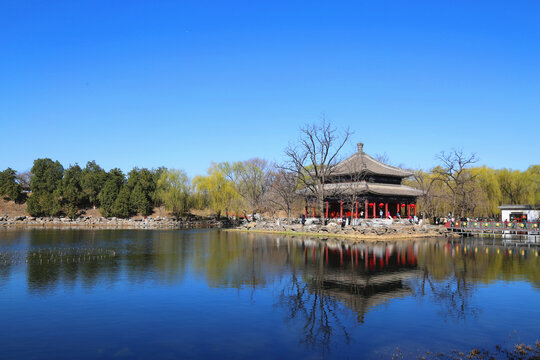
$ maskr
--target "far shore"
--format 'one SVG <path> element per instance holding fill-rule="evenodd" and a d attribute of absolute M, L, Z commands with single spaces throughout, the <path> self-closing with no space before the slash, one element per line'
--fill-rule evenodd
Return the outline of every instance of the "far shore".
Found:
<path fill-rule="evenodd" d="M 288 231 L 266 230 L 251 230 L 234 228 L 236 229 L 224 229 L 224 231 L 231 232 L 252 233 L 271 234 L 289 236 L 295 236 L 314 237 L 322 239 L 328 238 L 337 239 L 345 239 L 353 242 L 368 241 L 393 241 L 431 238 L 443 239 L 446 237 L 442 235 L 410 234 L 390 234 L 376 235 L 354 234 L 344 234 L 324 233 L 306 232 Z"/>

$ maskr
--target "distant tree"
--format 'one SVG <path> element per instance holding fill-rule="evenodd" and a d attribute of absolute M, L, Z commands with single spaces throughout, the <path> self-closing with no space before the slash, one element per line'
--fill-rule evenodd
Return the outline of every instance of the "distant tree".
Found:
<path fill-rule="evenodd" d="M 40 192 L 52 193 L 56 190 L 62 178 L 64 167 L 57 161 L 53 161 L 48 158 L 35 160 L 31 171 L 32 175 L 31 180 L 31 189 L 32 193 L 42 193 Z"/>
<path fill-rule="evenodd" d="M 238 193 L 243 199 L 248 211 L 252 213 L 263 211 L 265 207 L 264 198 L 270 186 L 269 175 L 270 166 L 266 160 L 258 158 L 253 158 L 246 161 L 240 161 L 232 164 L 224 163 L 222 168 L 228 179 L 233 182 Z"/>
<path fill-rule="evenodd" d="M 130 199 L 130 191 L 128 185 L 123 185 L 120 190 L 114 202 L 112 210 L 112 214 L 117 217 L 124 218 L 129 218 L 132 214 Z"/>
<path fill-rule="evenodd" d="M 530 203 L 537 205 L 540 205 L 540 165 L 531 165 L 527 170 L 527 175 L 530 180 L 530 193 L 532 194 Z"/>
<path fill-rule="evenodd" d="M 321 124 L 307 125 L 300 129 L 300 137 L 297 144 L 288 146 L 285 151 L 287 161 L 283 169 L 295 173 L 300 183 L 316 200 L 317 205 L 321 218 L 324 217 L 324 199 L 327 194 L 324 186 L 327 182 L 329 177 L 333 174 L 336 166 L 339 161 L 339 155 L 341 150 L 347 142 L 351 134 L 349 129 L 345 129 L 340 135 L 336 128 L 329 122 L 324 119 Z"/>
<path fill-rule="evenodd" d="M 127 185 L 130 191 L 130 205 L 132 213 L 139 213 L 146 216 L 151 214 L 153 210 L 153 202 L 156 185 L 154 174 L 149 170 L 145 168 L 141 169 L 135 168 L 129 172 L 128 176 Z"/>
<path fill-rule="evenodd" d="M 426 172 L 421 170 L 417 170 L 413 172 L 413 181 L 412 186 L 422 191 L 422 195 L 420 197 L 420 209 L 423 220 L 428 216 L 433 216 L 436 212 L 434 201 L 435 195 L 433 190 L 438 182 L 441 180 L 438 176 L 434 175 L 433 172 Z"/>
<path fill-rule="evenodd" d="M 61 208 L 59 197 L 59 185 L 62 179 L 63 171 L 62 165 L 57 161 L 53 161 L 48 158 L 35 160 L 31 171 L 32 175 L 31 180 L 31 187 L 32 193 L 28 200 L 27 210 L 31 216 L 54 216 L 60 214 Z"/>
<path fill-rule="evenodd" d="M 124 175 L 120 169 L 116 168 L 106 174 L 106 180 L 102 189 L 99 195 L 99 201 L 101 205 L 100 210 L 101 215 L 105 217 L 109 217 L 113 216 L 113 208 L 116 199 L 125 181 Z"/>
<path fill-rule="evenodd" d="M 40 217 L 43 216 L 57 216 L 61 214 L 62 208 L 59 199 L 58 192 L 56 191 L 52 193 L 32 193 L 29 197 L 27 203 L 27 212 L 32 216 Z"/>
<path fill-rule="evenodd" d="M 81 179 L 81 186 L 84 196 L 87 200 L 89 205 L 96 209 L 99 205 L 99 195 L 107 179 L 107 175 L 105 171 L 94 161 L 88 161 L 86 167 L 82 170 Z"/>
<path fill-rule="evenodd" d="M 17 181 L 21 186 L 23 191 L 30 191 L 31 189 L 31 177 L 32 175 L 30 171 L 23 171 L 25 172 L 20 172 L 16 174 L 16 177 Z"/>
<path fill-rule="evenodd" d="M 460 218 L 469 213 L 472 207 L 470 187 L 470 183 L 474 181 L 475 177 L 469 170 L 470 166 L 478 161 L 476 154 L 467 154 L 462 150 L 454 150 L 448 153 L 442 152 L 436 157 L 441 161 L 441 165 L 436 168 L 438 178 L 444 183 L 451 192 L 452 204 L 452 214 L 455 214 L 458 208 L 460 212 Z"/>
<path fill-rule="evenodd" d="M 158 207 L 162 205 L 162 203 L 157 190 L 158 186 L 158 182 L 163 173 L 167 171 L 167 167 L 159 167 L 157 168 L 152 170 L 151 172 L 153 177 L 153 181 L 155 185 L 155 190 L 151 195 L 151 201 L 154 207 Z"/>
<path fill-rule="evenodd" d="M 239 210 L 240 196 L 236 190 L 234 183 L 226 177 L 223 167 L 219 164 L 213 163 L 211 167 L 209 168 L 207 176 L 198 176 L 193 179 L 194 186 L 201 196 L 207 197 L 209 206 L 216 214 L 218 219 L 224 211 L 227 215 L 229 211 L 234 211 Z"/>
<path fill-rule="evenodd" d="M 20 202 L 23 200 L 23 194 L 21 185 L 16 181 L 16 171 L 10 168 L 8 168 L 0 173 L 0 197 L 9 200 Z"/>
<path fill-rule="evenodd" d="M 139 213 L 145 216 L 151 214 L 151 204 L 146 193 L 143 190 L 141 184 L 136 184 L 130 194 L 130 212 L 135 214 Z"/>
<path fill-rule="evenodd" d="M 270 189 L 267 197 L 269 202 L 277 206 L 282 210 L 286 211 L 288 219 L 290 220 L 292 210 L 295 203 L 299 198 L 297 193 L 298 187 L 298 182 L 296 174 L 285 170 L 282 168 L 278 168 L 273 171 L 272 181 L 270 185 Z"/>
<path fill-rule="evenodd" d="M 530 191 L 532 190 L 529 184 L 529 178 L 527 173 L 518 170 L 504 169 L 496 171 L 499 185 L 502 193 L 503 201 L 506 204 L 527 204 L 532 198 Z"/>
<path fill-rule="evenodd" d="M 473 192 L 476 199 L 476 210 L 474 215 L 481 216 L 487 216 L 491 218 L 497 216 L 500 212 L 498 208 L 502 201 L 502 197 L 501 188 L 495 170 L 485 166 L 472 168 L 470 169 L 475 179 Z"/>
<path fill-rule="evenodd" d="M 61 204 L 63 211 L 68 217 L 72 218 L 76 217 L 79 208 L 82 204 L 84 196 L 81 185 L 82 171 L 79 165 L 75 164 L 64 171 L 62 180 L 60 181 L 59 192 L 61 199 Z"/>
<path fill-rule="evenodd" d="M 174 216 L 178 217 L 190 210 L 191 202 L 189 178 L 185 172 L 181 170 L 169 169 L 162 172 L 157 184 L 156 196 L 166 209 L 171 212 Z"/>

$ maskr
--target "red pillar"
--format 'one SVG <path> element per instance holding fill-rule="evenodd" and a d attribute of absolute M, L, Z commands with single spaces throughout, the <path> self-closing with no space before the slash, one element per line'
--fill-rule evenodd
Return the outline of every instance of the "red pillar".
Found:
<path fill-rule="evenodd" d="M 410 206 L 408 203 L 407 208 L 407 215 L 409 218 L 410 214 Z"/>
<path fill-rule="evenodd" d="M 316 215 L 316 202 L 313 202 L 313 216 L 315 219 Z"/>
<path fill-rule="evenodd" d="M 385 217 L 388 217 L 388 203 L 385 203 Z"/>
<path fill-rule="evenodd" d="M 308 216 L 308 208 L 307 203 L 306 201 L 305 210 L 305 218 L 309 217 Z"/>
<path fill-rule="evenodd" d="M 356 201 L 355 206 L 355 218 L 358 218 L 358 201 Z"/>
<path fill-rule="evenodd" d="M 343 201 L 340 201 L 340 218 L 343 218 Z"/>
<path fill-rule="evenodd" d="M 414 214 L 416 217 L 417 213 L 417 208 L 415 203 L 414 208 Z"/>
<path fill-rule="evenodd" d="M 400 203 L 397 204 L 396 217 L 400 212 Z"/>
<path fill-rule="evenodd" d="M 373 217 L 375 220 L 376 216 L 376 204 L 374 201 L 373 206 Z"/>
<path fill-rule="evenodd" d="M 329 207 L 329 203 L 327 200 L 326 205 L 326 209 L 325 218 L 328 218 Z"/>
<path fill-rule="evenodd" d="M 368 202 L 369 201 L 365 200 L 365 219 L 369 218 L 368 217 Z"/>

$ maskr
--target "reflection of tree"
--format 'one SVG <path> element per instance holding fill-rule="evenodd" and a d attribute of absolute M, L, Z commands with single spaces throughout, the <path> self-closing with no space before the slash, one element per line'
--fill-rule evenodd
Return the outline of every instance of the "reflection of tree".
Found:
<path fill-rule="evenodd" d="M 426 252 L 424 252 L 422 257 L 423 269 L 423 276 L 417 280 L 415 295 L 420 296 L 431 296 L 435 303 L 440 304 L 442 314 L 457 319 L 464 319 L 470 316 L 476 316 L 479 311 L 479 307 L 471 303 L 474 291 L 476 287 L 475 282 L 471 280 L 478 269 L 473 268 L 471 272 L 468 265 L 469 259 L 443 256 L 442 259 L 440 252 L 436 253 L 432 247 Z M 472 256 L 472 261 L 474 265 L 478 266 L 473 253 Z M 434 271 L 439 274 L 444 273 L 443 277 L 433 275 Z"/>
<path fill-rule="evenodd" d="M 323 276 L 324 270 L 323 257 L 320 257 L 318 267 L 310 280 L 306 281 L 301 280 L 294 271 L 289 281 L 282 291 L 279 297 L 279 305 L 287 310 L 287 321 L 299 321 L 303 324 L 302 335 L 300 342 L 311 348 L 316 348 L 320 347 L 323 354 L 328 352 L 332 343 L 332 336 L 342 334 L 348 344 L 350 340 L 350 334 L 340 318 L 341 313 L 346 311 L 334 297 L 328 295 L 324 288 Z"/>
<path fill-rule="evenodd" d="M 442 281 L 435 281 L 426 268 L 423 277 L 420 282 L 420 286 L 417 286 L 416 294 L 424 296 L 430 295 L 436 303 L 441 305 L 442 314 L 457 319 L 464 319 L 470 316 L 477 316 L 479 308 L 471 303 L 473 293 L 475 289 L 474 283 L 468 282 L 463 274 L 457 274 Z M 426 283 L 429 287 L 428 292 L 430 293 L 426 294 Z"/>

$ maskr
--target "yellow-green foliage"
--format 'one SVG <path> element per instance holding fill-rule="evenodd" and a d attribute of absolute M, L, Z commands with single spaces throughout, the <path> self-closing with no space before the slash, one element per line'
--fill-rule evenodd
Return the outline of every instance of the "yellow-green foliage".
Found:
<path fill-rule="evenodd" d="M 156 198 L 162 203 L 165 208 L 176 216 L 179 216 L 184 213 L 189 211 L 192 204 L 191 203 L 189 178 L 185 172 L 181 170 L 171 169 L 164 169 L 157 181 Z"/>
<path fill-rule="evenodd" d="M 233 182 L 227 178 L 224 170 L 222 164 L 212 163 L 211 167 L 209 168 L 207 176 L 198 176 L 193 179 L 193 183 L 195 188 L 200 195 L 205 198 L 207 205 L 219 216 L 223 213 L 236 212 L 242 209 L 241 199 L 240 196 L 236 190 Z"/>
<path fill-rule="evenodd" d="M 465 174 L 473 180 L 468 183 L 466 189 L 467 195 L 464 202 L 467 208 L 463 213 L 467 216 L 490 217 L 500 214 L 498 206 L 505 204 L 525 204 L 540 205 L 540 165 L 532 165 L 525 171 L 506 169 L 494 169 L 486 166 L 467 168 Z M 418 200 L 419 211 L 424 211 L 427 216 L 447 214 L 452 208 L 452 194 L 447 185 L 438 179 L 438 168 L 433 168 L 430 172 L 419 171 L 415 172 L 415 178 L 406 181 L 407 184 L 423 190 L 427 195 Z M 456 213 L 461 209 L 455 208 Z"/>

